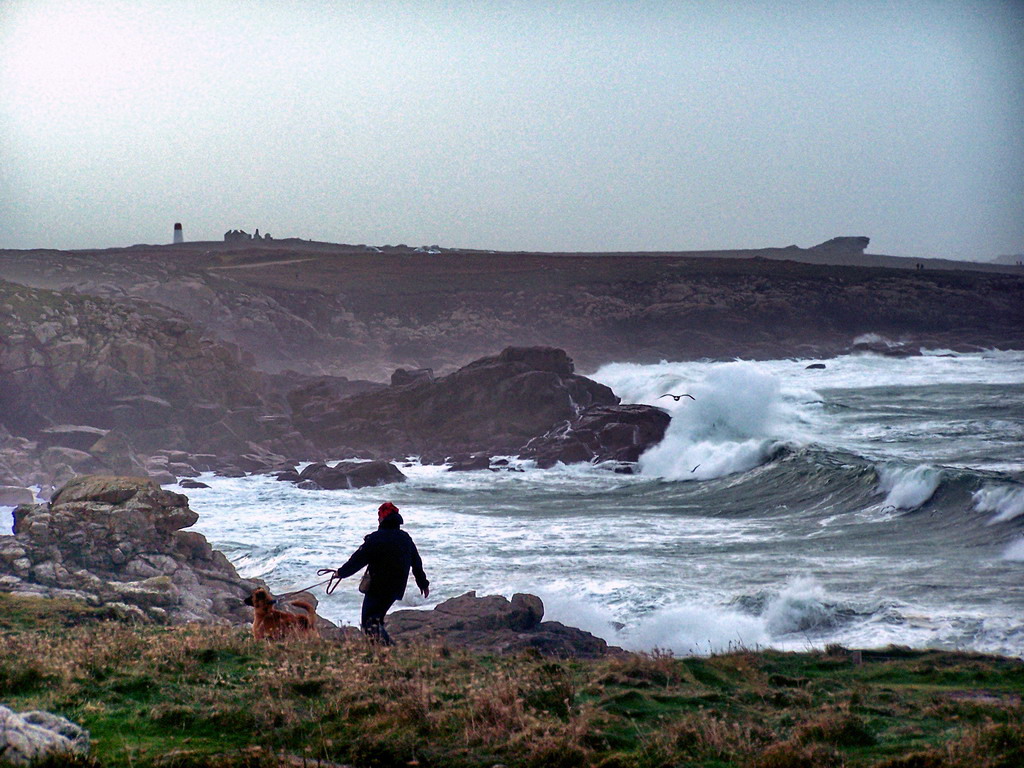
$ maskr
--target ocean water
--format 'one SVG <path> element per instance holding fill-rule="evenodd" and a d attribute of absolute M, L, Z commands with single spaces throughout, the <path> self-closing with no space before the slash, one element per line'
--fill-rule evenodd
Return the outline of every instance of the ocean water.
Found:
<path fill-rule="evenodd" d="M 835 643 L 864 648 L 896 644 L 1024 655 L 1024 352 L 954 353 L 936 351 L 903 360 L 865 354 L 825 360 L 826 370 L 806 370 L 807 361 L 611 364 L 592 374 L 628 402 L 659 404 L 674 414 L 666 440 L 641 457 L 638 475 L 615 474 L 609 467 L 578 465 L 541 470 L 514 461 L 513 471 L 454 473 L 409 461 L 406 484 L 345 491 L 306 491 L 264 475 L 232 479 L 203 476 L 212 488 L 186 491 L 201 519 L 195 526 L 232 560 L 243 575 L 263 578 L 278 593 L 316 582 L 316 568 L 340 566 L 376 523 L 375 508 L 385 499 L 397 503 L 420 550 L 433 588 L 428 601 L 410 589 L 404 607 L 426 607 L 473 589 L 479 594 L 531 592 L 544 598 L 548 618 L 579 626 L 627 648 L 703 654 L 736 647 L 805 650 Z M 357 623 L 360 597 L 354 576 L 329 597 L 319 591 L 321 614 L 341 623 Z M 678 402 L 659 396 L 668 392 L 692 394 Z"/>

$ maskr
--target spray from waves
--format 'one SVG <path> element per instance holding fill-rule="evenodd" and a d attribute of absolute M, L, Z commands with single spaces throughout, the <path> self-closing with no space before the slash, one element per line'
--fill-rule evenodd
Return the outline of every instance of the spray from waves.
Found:
<path fill-rule="evenodd" d="M 817 405 L 819 398 L 808 390 L 784 391 L 779 378 L 755 363 L 735 362 L 694 369 L 668 365 L 656 376 L 625 366 L 608 367 L 603 378 L 615 380 L 614 390 L 622 392 L 626 401 L 655 403 L 670 407 L 673 418 L 665 438 L 640 458 L 639 466 L 642 474 L 681 480 L 710 479 L 751 469 L 769 460 L 780 444 L 809 442 L 802 425 L 808 422 L 804 409 Z M 684 399 L 677 404 L 659 397 L 669 391 L 690 393 L 694 400 Z M 688 381 L 680 376 L 684 371 L 703 372 L 702 378 Z"/>
<path fill-rule="evenodd" d="M 1004 560 L 1024 562 L 1024 538 L 1012 543 L 1004 550 L 1003 557 Z"/>
<path fill-rule="evenodd" d="M 887 494 L 882 506 L 903 510 L 911 510 L 916 509 L 928 501 L 935 493 L 943 479 L 943 471 L 925 464 L 914 467 L 909 467 L 894 465 L 883 465 L 878 467 L 879 491 Z"/>
<path fill-rule="evenodd" d="M 798 577 L 789 581 L 782 589 L 763 600 L 755 600 L 753 611 L 691 602 L 665 607 L 648 614 L 631 626 L 625 626 L 614 621 L 610 609 L 559 593 L 541 594 L 549 617 L 587 630 L 611 643 L 636 651 L 666 650 L 680 655 L 703 655 L 744 648 L 782 646 L 796 642 L 805 644 L 812 634 L 824 640 L 823 635 L 844 621 L 844 616 L 854 614 L 831 599 L 819 582 L 811 577 Z"/>
<path fill-rule="evenodd" d="M 1009 486 L 984 486 L 973 494 L 974 507 L 978 512 L 987 513 L 996 512 L 995 516 L 988 521 L 988 525 L 1010 521 L 1024 515 L 1024 488 Z"/>
<path fill-rule="evenodd" d="M 853 339 L 853 345 L 884 345 L 890 348 L 898 347 L 904 344 L 898 341 L 893 341 L 879 334 L 871 332 L 859 335 Z"/>

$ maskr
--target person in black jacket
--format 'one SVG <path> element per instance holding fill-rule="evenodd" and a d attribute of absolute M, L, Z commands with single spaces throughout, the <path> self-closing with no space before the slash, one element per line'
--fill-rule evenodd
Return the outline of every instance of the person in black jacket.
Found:
<path fill-rule="evenodd" d="M 352 575 L 365 566 L 369 576 L 369 585 L 364 594 L 361 616 L 361 629 L 373 641 L 388 645 L 393 644 L 384 626 L 384 617 L 393 604 L 404 596 L 410 569 L 413 573 L 416 583 L 424 598 L 429 597 L 429 582 L 423 570 L 421 558 L 411 537 L 399 528 L 404 522 L 397 506 L 390 502 L 385 502 L 378 509 L 378 530 L 366 536 L 363 543 L 335 573 L 339 579 Z"/>

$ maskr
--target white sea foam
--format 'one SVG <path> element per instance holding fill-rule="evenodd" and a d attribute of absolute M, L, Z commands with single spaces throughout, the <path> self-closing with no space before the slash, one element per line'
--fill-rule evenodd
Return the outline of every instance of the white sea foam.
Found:
<path fill-rule="evenodd" d="M 803 632 L 830 624 L 833 617 L 833 609 L 827 605 L 827 597 L 824 587 L 816 580 L 810 577 L 798 577 L 790 582 L 779 594 L 769 602 L 763 616 L 766 625 L 772 636 L 779 636 L 795 632 Z"/>
<path fill-rule="evenodd" d="M 668 650 L 680 655 L 703 655 L 739 648 L 763 647 L 769 644 L 770 638 L 763 619 L 733 610 L 698 604 L 688 604 L 664 609 L 643 619 L 638 626 L 623 632 L 620 643 L 628 649 L 649 651 L 656 649 Z"/>
<path fill-rule="evenodd" d="M 684 653 L 763 645 L 795 650 L 835 642 L 859 648 L 897 644 L 966 648 L 1019 655 L 1024 646 L 1019 562 L 1024 560 L 1024 541 L 1008 546 L 1004 535 L 988 549 L 959 547 L 949 528 L 916 525 L 897 513 L 881 514 L 884 499 L 920 504 L 939 487 L 941 469 L 960 460 L 970 467 L 1020 455 L 1015 410 L 1002 408 L 1002 399 L 1019 409 L 1019 387 L 968 394 L 990 410 L 964 414 L 964 392 L 941 384 L 1017 384 L 1024 379 L 1024 355 L 995 354 L 897 359 L 866 355 L 825 360 L 826 369 L 806 370 L 807 360 L 742 363 L 666 363 L 650 366 L 610 365 L 595 375 L 629 402 L 657 403 L 674 413 L 676 447 L 700 457 L 680 456 L 677 474 L 722 473 L 763 461 L 775 445 L 808 442 L 837 450 L 836 460 L 858 453 L 891 475 L 891 484 L 860 512 L 843 511 L 836 524 L 822 528 L 799 500 L 759 515 L 756 502 L 722 505 L 719 498 L 736 499 L 750 484 L 664 482 L 649 475 L 620 475 L 585 464 L 540 471 L 525 462 L 522 472 L 446 473 L 443 467 L 402 466 L 410 480 L 402 485 L 330 492 L 308 491 L 261 476 L 233 479 L 204 477 L 214 488 L 187 492 L 201 518 L 196 527 L 248 574 L 261 573 L 274 590 L 289 590 L 315 581 L 316 568 L 339 566 L 376 522 L 375 509 L 386 498 L 401 506 L 434 586 L 426 602 L 412 590 L 398 608 L 429 606 L 472 589 L 481 595 L 531 592 L 544 598 L 547 618 L 582 627 L 618 645 L 647 650 L 657 646 Z M 355 624 L 361 599 L 352 580 L 320 604 L 322 616 Z M 987 493 L 976 502 L 993 506 L 981 521 L 1004 514 L 1010 502 Z M 837 510 L 821 509 L 823 517 L 840 513 L 848 488 L 836 487 Z M 790 574 L 819 573 L 826 588 Z M 693 394 L 698 400 L 659 398 L 665 392 Z M 988 475 L 992 488 L 1020 485 Z"/>
<path fill-rule="evenodd" d="M 1011 561 L 1020 561 L 1024 562 L 1024 539 L 1020 539 L 1014 542 L 1013 542 L 1004 550 L 1003 559 Z"/>
<path fill-rule="evenodd" d="M 754 615 L 731 607 L 695 601 L 672 604 L 641 616 L 624 626 L 616 622 L 614 613 L 610 608 L 579 597 L 569 597 L 563 592 L 539 592 L 545 603 L 547 618 L 582 628 L 610 642 L 632 650 L 648 651 L 659 649 L 683 655 L 704 655 L 738 648 L 806 646 L 808 633 L 830 629 L 834 623 L 834 610 L 822 584 L 810 577 L 799 577 L 791 580 L 767 602 L 761 615 Z"/>
<path fill-rule="evenodd" d="M 867 344 L 883 344 L 890 348 L 900 346 L 901 342 L 891 340 L 877 333 L 866 333 L 858 336 L 853 339 L 854 345 Z"/>
<path fill-rule="evenodd" d="M 0 535 L 7 535 L 13 532 L 13 513 L 14 507 L 8 506 L 0 506 Z"/>
<path fill-rule="evenodd" d="M 1017 384 L 1024 380 L 1024 352 L 994 350 L 972 353 L 954 353 L 947 350 L 921 350 L 921 356 L 894 358 L 876 355 L 845 355 L 829 359 L 798 359 L 763 361 L 756 363 L 758 368 L 777 377 L 784 392 L 805 391 L 814 399 L 812 389 L 898 387 L 956 384 Z M 717 362 L 663 362 L 656 365 L 616 363 L 603 366 L 590 376 L 611 387 L 626 402 L 654 404 L 661 393 L 687 391 L 674 388 L 703 378 L 709 371 L 729 364 Z M 809 363 L 825 364 L 825 369 L 806 370 Z M 661 405 L 671 401 L 664 399 L 656 402 Z"/>
<path fill-rule="evenodd" d="M 735 362 L 698 368 L 692 378 L 684 378 L 676 367 L 667 365 L 654 378 L 640 366 L 621 366 L 605 369 L 605 380 L 616 379 L 615 387 L 630 402 L 656 402 L 671 411 L 673 418 L 664 440 L 641 457 L 640 468 L 642 474 L 681 480 L 709 479 L 750 469 L 764 462 L 780 441 L 806 441 L 804 426 L 809 418 L 802 412 L 808 400 L 815 405 L 818 397 L 807 389 L 783 391 L 779 378 L 757 363 Z M 666 391 L 693 395 L 677 402 L 660 396 Z"/>
<path fill-rule="evenodd" d="M 1002 486 L 984 486 L 973 494 L 974 505 L 976 510 L 983 513 L 996 512 L 995 516 L 988 521 L 988 525 L 1010 521 L 1024 514 L 1024 487 Z"/>
<path fill-rule="evenodd" d="M 878 468 L 879 491 L 887 494 L 882 507 L 892 507 L 899 510 L 911 510 L 920 507 L 932 497 L 942 481 L 942 471 L 927 465 L 919 465 L 915 467 L 907 467 L 884 465 Z"/>

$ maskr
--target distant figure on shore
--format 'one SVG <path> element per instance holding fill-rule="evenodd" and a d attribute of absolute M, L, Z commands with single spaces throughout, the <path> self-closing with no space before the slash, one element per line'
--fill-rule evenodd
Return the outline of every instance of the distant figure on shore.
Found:
<path fill-rule="evenodd" d="M 184 242 L 183 235 L 182 225 L 180 222 L 174 224 L 173 231 L 173 244 L 179 244 Z"/>
<path fill-rule="evenodd" d="M 358 588 L 364 593 L 361 614 L 361 629 L 371 641 L 387 645 L 393 644 L 384 624 L 385 615 L 395 602 L 404 597 L 410 569 L 424 598 L 429 597 L 429 582 L 423 570 L 421 558 L 411 537 L 399 528 L 404 522 L 397 506 L 390 502 L 384 502 L 378 509 L 378 530 L 366 536 L 363 543 L 335 573 L 339 579 L 352 575 L 364 567 L 368 568 Z"/>

